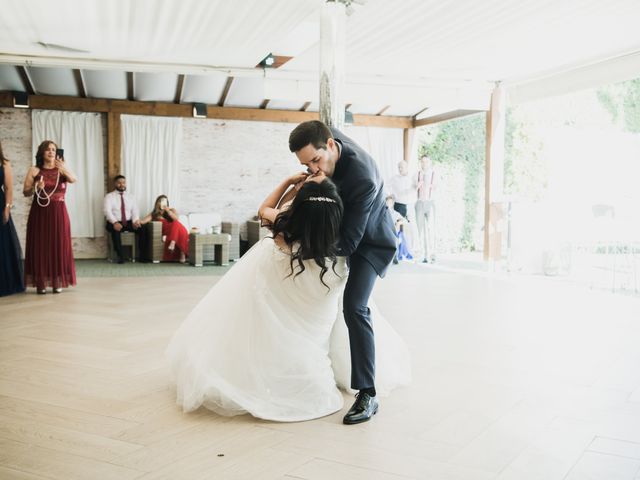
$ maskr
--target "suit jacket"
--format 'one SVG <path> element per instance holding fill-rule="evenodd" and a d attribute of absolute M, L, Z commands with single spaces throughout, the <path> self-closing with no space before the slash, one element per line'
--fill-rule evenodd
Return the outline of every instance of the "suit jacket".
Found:
<path fill-rule="evenodd" d="M 361 255 L 374 267 L 379 276 L 383 277 L 396 249 L 395 230 L 391 216 L 386 205 L 382 179 L 375 163 L 371 156 L 352 140 L 337 129 L 331 128 L 334 139 L 342 146 L 332 179 L 336 185 L 344 205 L 344 214 L 340 232 L 340 251 L 343 256 Z"/>

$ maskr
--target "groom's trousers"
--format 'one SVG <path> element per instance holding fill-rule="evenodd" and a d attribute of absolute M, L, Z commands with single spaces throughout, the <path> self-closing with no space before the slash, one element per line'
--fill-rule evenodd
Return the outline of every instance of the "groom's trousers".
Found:
<path fill-rule="evenodd" d="M 356 254 L 349 257 L 349 273 L 344 292 L 343 305 L 343 311 L 345 320 L 349 333 L 351 357 L 351 388 L 358 390 L 375 387 L 375 353 L 374 334 L 368 301 L 378 275 L 372 265 L 362 256 Z"/>

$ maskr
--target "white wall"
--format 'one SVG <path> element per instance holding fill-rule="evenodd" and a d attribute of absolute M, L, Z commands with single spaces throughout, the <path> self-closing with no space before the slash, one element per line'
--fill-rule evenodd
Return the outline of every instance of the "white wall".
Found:
<path fill-rule="evenodd" d="M 180 198 L 171 202 L 181 213 L 214 211 L 220 213 L 223 219 L 243 223 L 254 216 L 261 201 L 283 178 L 301 169 L 294 154 L 290 153 L 288 147 L 288 137 L 295 124 L 285 123 L 185 118 L 183 124 L 183 136 L 180 168 L 179 172 Z M 14 169 L 15 208 L 13 215 L 23 250 L 25 246 L 26 224 L 31 199 L 22 196 L 22 186 L 26 172 L 31 164 L 31 111 L 0 107 L 0 139 L 6 156 L 11 159 Z M 85 238 L 74 239 L 74 254 L 76 258 L 106 258 L 106 244 L 105 237 L 95 239 Z M 392 135 L 394 143 L 399 139 L 399 148 L 402 149 L 402 131 L 397 135 Z M 387 162 L 392 162 L 393 168 L 399 159 L 389 158 Z M 104 143 L 106 147 L 106 122 L 105 118 Z M 105 192 L 101 191 L 94 194 L 102 197 Z M 369 135 L 376 135 L 376 129 L 372 129 Z M 382 164 L 381 170 L 386 171 Z"/>

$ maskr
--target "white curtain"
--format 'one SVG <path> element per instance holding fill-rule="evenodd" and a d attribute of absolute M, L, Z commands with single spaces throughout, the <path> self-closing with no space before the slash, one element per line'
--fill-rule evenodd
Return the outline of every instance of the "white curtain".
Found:
<path fill-rule="evenodd" d="M 73 237 L 100 237 L 104 235 L 104 217 L 102 211 L 104 188 L 104 157 L 102 119 L 100 113 L 90 113 L 32 110 L 32 139 L 33 163 L 39 144 L 45 140 L 51 140 L 64 150 L 64 158 L 71 171 L 76 174 L 78 181 L 69 187 L 66 194 L 66 202 L 71 224 L 71 233 Z"/>
<path fill-rule="evenodd" d="M 169 199 L 171 206 L 176 207 L 179 203 L 178 168 L 182 137 L 182 118 L 161 118 L 143 116 L 121 115 L 122 137 L 122 174 L 127 178 L 127 189 L 137 200 L 141 216 L 145 215 L 151 211 L 156 197 L 162 194 L 166 195 Z"/>
<path fill-rule="evenodd" d="M 366 127 L 348 126 L 344 128 L 345 134 L 350 137 L 372 156 L 376 163 L 385 183 L 385 188 L 388 186 L 390 178 L 398 172 L 397 164 L 403 159 L 404 152 L 403 141 L 403 130 L 377 127 Z"/>

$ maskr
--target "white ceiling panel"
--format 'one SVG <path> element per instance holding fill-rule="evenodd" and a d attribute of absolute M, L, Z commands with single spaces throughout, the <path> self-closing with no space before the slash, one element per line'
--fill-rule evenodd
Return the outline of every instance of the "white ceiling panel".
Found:
<path fill-rule="evenodd" d="M 122 71 L 92 70 L 83 70 L 82 73 L 87 97 L 96 98 L 119 99 L 127 99 L 127 73 Z"/>
<path fill-rule="evenodd" d="M 140 101 L 149 101 L 174 102 L 178 84 L 178 75 L 171 73 L 146 73 L 136 72 L 133 77 L 134 93 L 134 99 Z"/>
<path fill-rule="evenodd" d="M 195 102 L 209 104 L 217 104 L 221 96 L 228 77 L 225 73 L 214 73 L 209 75 L 187 75 L 184 82 L 181 102 L 186 103 Z"/>
<path fill-rule="evenodd" d="M 529 78 L 545 72 L 572 67 L 577 63 L 589 63 L 640 50 L 640 39 L 637 26 L 640 18 L 640 3 L 636 0 L 615 0 L 609 3 L 598 0 L 568 0 L 561 2 L 534 0 L 492 0 L 485 2 L 470 0 L 406 0 L 402 2 L 383 0 L 371 0 L 347 18 L 346 77 L 354 75 L 399 75 L 408 78 L 436 78 L 456 80 L 492 81 Z M 318 67 L 318 46 L 314 45 L 281 67 L 288 70 L 316 71 Z"/>
<path fill-rule="evenodd" d="M 35 93 L 47 95 L 79 96 L 79 90 L 74 75 L 73 70 L 68 68 L 55 68 L 33 67 L 27 67 L 26 69 L 34 87 Z"/>
<path fill-rule="evenodd" d="M 319 0 L 187 0 L 159 2 L 155 0 L 114 0 L 110 1 L 90 0 L 3 0 L 0 21 L 0 44 L 3 52 L 26 55 L 63 56 L 74 58 L 90 58 L 129 62 L 149 62 L 217 66 L 253 67 L 278 45 L 310 15 L 319 10 Z"/>
<path fill-rule="evenodd" d="M 381 110 L 387 106 L 387 104 L 375 103 L 352 103 L 348 110 L 355 114 L 365 114 L 374 115 L 381 111 Z"/>
<path fill-rule="evenodd" d="M 17 67 L 10 65 L 0 65 L 0 91 L 9 91 L 26 92 L 25 88 L 20 75 L 18 72 Z"/>
<path fill-rule="evenodd" d="M 300 110 L 303 106 L 305 102 L 288 101 L 284 100 L 280 100 L 274 99 L 269 102 L 266 108 L 269 109 L 295 110 Z"/>
<path fill-rule="evenodd" d="M 264 91 L 264 79 L 261 77 L 254 77 L 252 78 L 234 78 L 233 82 L 227 96 L 225 103 L 226 106 L 247 107 L 259 107 L 265 98 Z"/>
<path fill-rule="evenodd" d="M 391 104 L 390 108 L 385 111 L 382 115 L 389 116 L 413 116 L 421 110 L 427 106 L 419 107 L 416 105 L 395 105 Z"/>
<path fill-rule="evenodd" d="M 150 0 L 84 0 L 80 9 L 78 0 L 3 0 L 0 21 L 0 63 L 67 68 L 64 74 L 54 68 L 47 69 L 48 81 L 33 67 L 38 93 L 75 94 L 77 89 L 71 69 L 167 73 L 163 79 L 142 78 L 138 72 L 134 97 L 141 100 L 175 101 L 178 74 L 186 74 L 182 101 L 216 103 L 224 84 L 220 78 L 210 80 L 197 78 L 215 72 L 235 78 L 226 104 L 258 107 L 264 98 L 295 103 L 317 100 L 319 18 L 323 0 L 183 0 L 177 2 Z M 486 95 L 497 80 L 512 89 L 526 84 L 528 90 L 518 92 L 522 99 L 555 91 L 553 77 L 564 74 L 563 90 L 575 84 L 564 73 L 574 71 L 581 73 L 575 88 L 593 84 L 593 77 L 614 83 L 635 74 L 634 68 L 610 69 L 605 66 L 616 59 L 640 53 L 639 0 L 517 0 L 367 0 L 352 3 L 352 14 L 347 17 L 345 101 L 373 108 L 368 99 L 392 106 L 388 113 L 405 112 L 406 97 L 412 97 L 418 110 L 426 105 L 464 109 L 472 105 L 488 105 Z M 280 85 L 262 86 L 253 67 L 269 53 L 295 57 L 274 72 L 282 75 Z M 90 95 L 122 99 L 122 76 L 101 82 L 93 78 L 86 83 Z M 0 74 L 7 88 L 17 86 L 15 74 Z M 588 67 L 600 66 L 596 73 Z"/>

